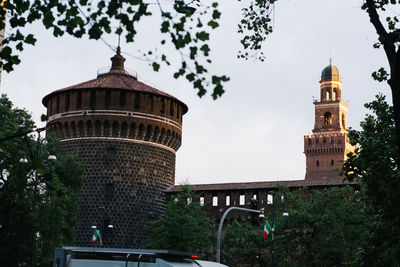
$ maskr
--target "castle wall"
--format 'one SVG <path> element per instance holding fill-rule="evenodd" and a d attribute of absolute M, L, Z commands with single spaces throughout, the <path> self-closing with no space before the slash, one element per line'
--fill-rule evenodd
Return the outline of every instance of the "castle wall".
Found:
<path fill-rule="evenodd" d="M 149 235 L 146 225 L 151 221 L 159 218 L 164 214 L 165 204 L 165 189 L 174 184 L 175 162 L 175 153 L 163 148 L 146 144 L 136 143 L 130 140 L 100 139 L 82 139 L 66 140 L 62 142 L 63 148 L 63 153 L 69 153 L 78 152 L 79 160 L 85 167 L 86 180 L 83 186 L 79 191 L 79 205 L 78 222 L 76 226 L 77 234 L 77 246 L 91 246 L 92 226 L 98 226 L 102 232 L 104 245 L 109 247 L 138 248 L 145 244 Z M 113 229 L 107 228 L 109 224 L 113 225 Z"/>

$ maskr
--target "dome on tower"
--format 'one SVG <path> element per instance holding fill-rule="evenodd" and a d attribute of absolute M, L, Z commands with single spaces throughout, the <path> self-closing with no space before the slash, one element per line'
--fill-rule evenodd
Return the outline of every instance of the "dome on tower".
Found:
<path fill-rule="evenodd" d="M 322 70 L 321 77 L 321 81 L 324 80 L 340 80 L 341 78 L 340 72 L 339 72 L 338 68 L 331 63 L 329 65 Z"/>

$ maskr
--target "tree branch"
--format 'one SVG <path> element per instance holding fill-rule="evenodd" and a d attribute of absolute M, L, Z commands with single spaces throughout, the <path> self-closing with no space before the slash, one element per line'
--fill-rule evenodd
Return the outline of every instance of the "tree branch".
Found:
<path fill-rule="evenodd" d="M 388 33 L 381 22 L 375 6 L 374 0 L 366 0 L 367 8 L 367 12 L 370 18 L 370 22 L 374 27 L 379 37 L 379 40 L 383 45 L 386 55 L 388 59 L 391 70 L 392 71 L 393 64 L 395 60 L 395 46 L 390 34 L 388 34 Z"/>

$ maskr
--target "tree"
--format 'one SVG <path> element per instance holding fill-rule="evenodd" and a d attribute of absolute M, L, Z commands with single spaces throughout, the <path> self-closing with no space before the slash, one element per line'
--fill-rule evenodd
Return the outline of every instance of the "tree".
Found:
<path fill-rule="evenodd" d="M 161 219 L 151 222 L 149 228 L 152 233 L 150 240 L 146 247 L 150 248 L 165 249 L 192 252 L 199 252 L 204 253 L 208 258 L 211 248 L 216 244 L 215 229 L 212 222 L 207 216 L 203 207 L 199 202 L 199 197 L 192 192 L 189 185 L 181 186 L 182 191 L 168 202 L 165 214 Z"/>
<path fill-rule="evenodd" d="M 30 132 L 34 129 L 34 125 L 29 114 L 24 110 L 15 108 L 4 94 L 0 99 L 0 159 L 0 266 L 20 266 L 29 264 L 32 246 L 32 228 L 31 223 L 34 215 L 34 250 L 36 266 L 51 266 L 55 247 L 71 244 L 74 240 L 74 226 L 77 209 L 77 198 L 73 191 L 79 188 L 83 181 L 83 167 L 75 161 L 75 156 L 70 155 L 64 156 L 59 154 L 60 146 L 56 143 L 55 151 L 57 158 L 56 162 L 38 161 L 35 155 L 41 153 L 45 160 L 53 148 L 51 144 L 43 143 L 40 153 L 36 148 L 36 141 L 33 136 L 23 135 Z M 20 159 L 28 157 L 29 161 L 25 164 L 19 163 Z M 9 138 L 9 136 L 19 136 L 21 137 Z"/>
<path fill-rule="evenodd" d="M 357 266 L 359 258 L 359 250 L 369 233 L 368 229 L 369 218 L 366 213 L 365 202 L 361 201 L 359 192 L 354 193 L 354 189 L 349 186 L 344 187 L 337 187 L 320 190 L 308 189 L 304 188 L 291 192 L 284 188 L 280 193 L 284 198 L 280 206 L 286 206 L 289 213 L 289 217 L 282 217 L 278 216 L 276 240 L 276 252 L 278 260 L 283 259 L 289 260 L 293 264 L 297 266 L 335 266 L 348 265 Z"/>
<path fill-rule="evenodd" d="M 354 193 L 352 186 L 340 187 L 318 190 L 304 188 L 291 191 L 284 187 L 279 187 L 279 192 L 275 197 L 276 216 L 275 221 L 275 258 L 274 262 L 276 266 L 337 266 L 346 265 L 357 266 L 360 255 L 359 251 L 369 234 L 369 216 L 366 212 L 366 204 L 360 199 L 361 193 Z M 254 228 L 246 221 L 232 223 L 226 230 L 226 234 L 223 240 L 223 261 L 230 266 L 268 266 L 271 262 L 271 255 L 272 241 L 270 235 L 264 241 L 261 227 Z M 266 220 L 271 224 L 272 216 L 269 212 L 266 216 Z M 283 216 L 283 210 L 289 211 L 289 216 Z"/>
<path fill-rule="evenodd" d="M 343 167 L 343 172 L 347 178 L 351 181 L 355 180 L 359 183 L 365 193 L 362 198 L 367 204 L 367 210 L 371 217 L 371 234 L 368 239 L 368 243 L 363 248 L 363 260 L 365 265 L 383 265 L 392 266 L 400 264 L 400 246 L 398 242 L 400 235 L 400 230 L 398 226 L 400 222 L 400 212 L 397 204 L 400 200 L 400 173 L 396 161 L 397 156 L 396 141 L 396 130 L 394 116 L 393 117 L 394 108 L 387 103 L 384 96 L 377 95 L 376 100 L 364 105 L 374 113 L 367 115 L 361 125 L 361 130 L 359 131 L 352 129 L 348 132 L 351 143 L 359 146 L 354 153 L 350 153 Z"/>
<path fill-rule="evenodd" d="M 253 227 L 249 221 L 245 219 L 238 221 L 234 221 L 231 225 L 227 226 L 225 235 L 222 241 L 222 262 L 227 265 L 232 267 L 237 266 L 267 266 L 268 260 L 269 260 L 267 256 L 271 241 L 263 241 L 263 231 L 261 226 Z"/>
<path fill-rule="evenodd" d="M 40 20 L 45 28 L 53 31 L 53 35 L 57 37 L 67 34 L 79 38 L 86 36 L 96 40 L 101 39 L 104 34 L 114 33 L 118 35 L 124 35 L 127 42 L 134 42 L 138 30 L 140 30 L 139 23 L 143 18 L 154 15 L 149 11 L 149 4 L 142 0 L 112 0 L 90 1 L 86 0 L 74 1 L 63 1 L 43 0 L 31 1 L 10 0 L 1 2 L 5 9 L 0 9 L 0 30 L 5 29 L 6 21 L 9 26 L 8 34 L 2 42 L 3 48 L 0 53 L 0 67 L 7 71 L 12 71 L 14 66 L 20 63 L 18 55 L 24 48 L 25 44 L 35 45 L 36 37 L 30 33 L 26 34 L 23 27 Z M 170 1 L 163 1 L 155 0 L 156 14 L 156 19 L 160 19 L 160 32 L 163 37 L 160 46 L 171 45 L 176 49 L 181 61 L 173 75 L 175 78 L 184 77 L 197 89 L 199 96 L 205 95 L 207 88 L 212 88 L 212 97 L 215 99 L 223 94 L 223 84 L 229 80 L 228 76 L 209 74 L 206 67 L 211 63 L 209 43 L 210 36 L 209 32 L 219 26 L 218 22 L 221 14 L 217 9 L 218 3 L 203 4 L 196 0 L 190 1 L 192 5 L 197 4 L 196 9 L 190 6 L 182 0 Z M 146 49 L 142 56 L 156 72 L 162 65 L 167 66 L 171 65 L 168 54 L 157 53 L 157 49 Z"/>

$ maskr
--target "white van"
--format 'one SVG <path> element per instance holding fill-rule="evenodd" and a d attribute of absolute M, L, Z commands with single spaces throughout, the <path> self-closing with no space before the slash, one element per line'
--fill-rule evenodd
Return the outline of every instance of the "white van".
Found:
<path fill-rule="evenodd" d="M 197 267 L 201 266 L 208 267 L 228 267 L 225 265 L 208 261 L 197 260 L 200 254 L 195 254 L 184 252 L 165 250 L 142 250 L 124 249 L 102 248 L 74 247 L 55 248 L 54 267 L 192 267 L 190 266 Z"/>

